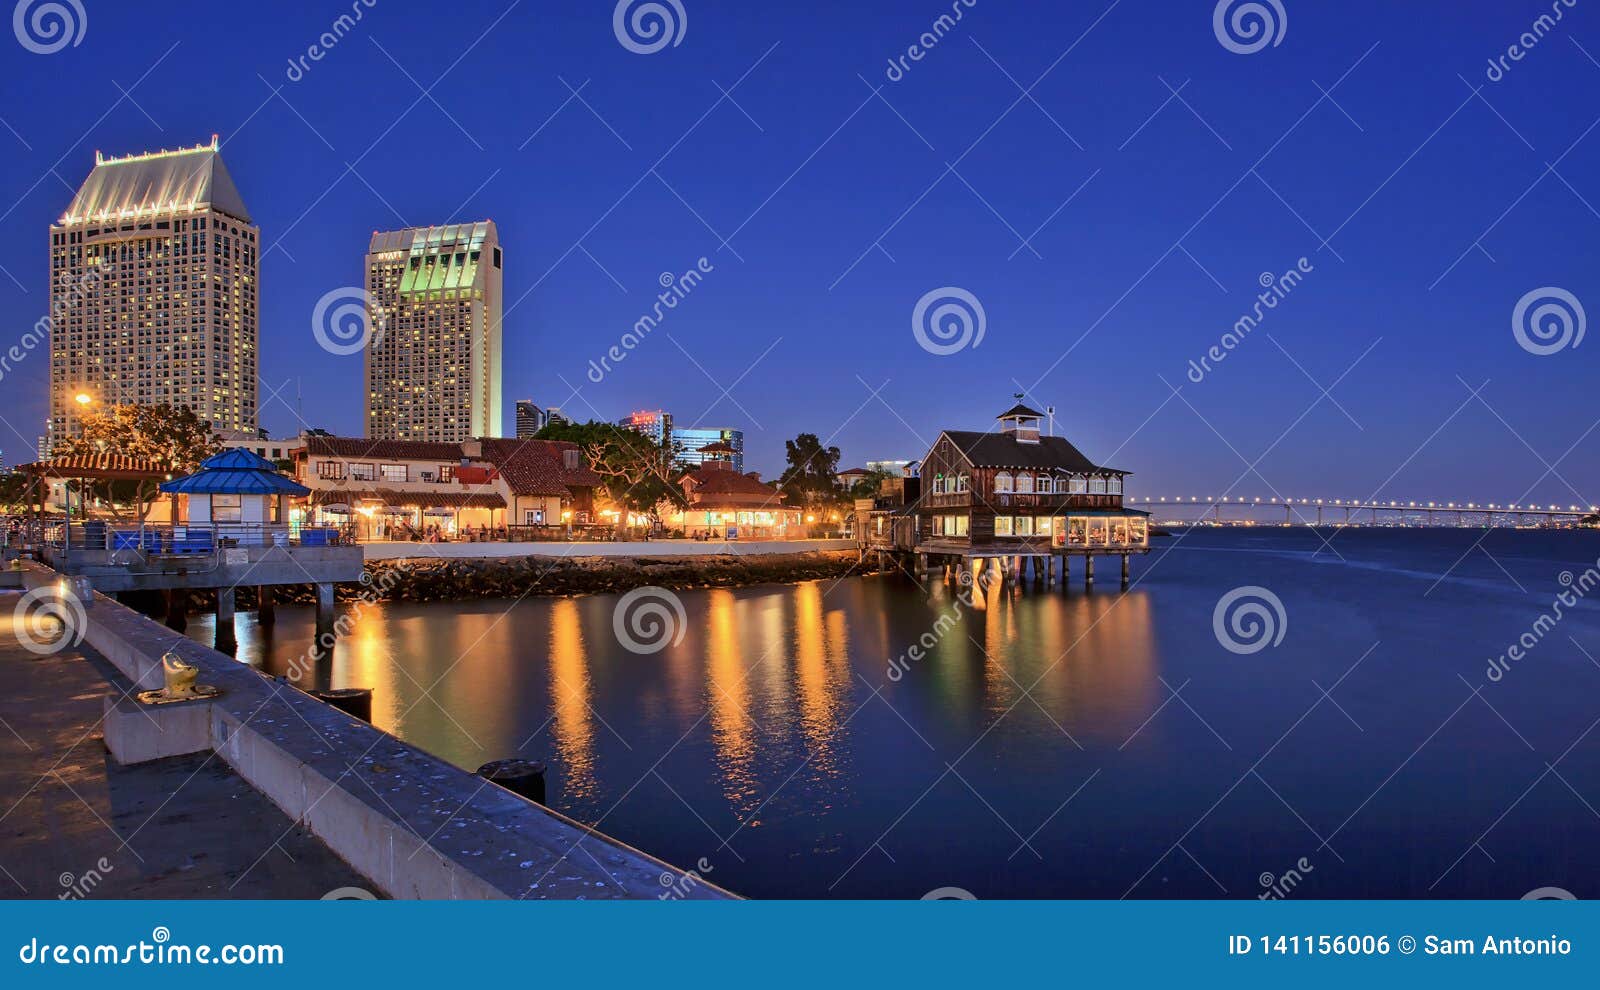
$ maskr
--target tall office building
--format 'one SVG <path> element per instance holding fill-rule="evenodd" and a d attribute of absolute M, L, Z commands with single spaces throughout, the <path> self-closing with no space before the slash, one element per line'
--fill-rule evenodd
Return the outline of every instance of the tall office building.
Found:
<path fill-rule="evenodd" d="M 547 413 L 539 407 L 531 400 L 517 400 L 515 404 L 515 434 L 518 439 L 531 439 L 548 423 Z"/>
<path fill-rule="evenodd" d="M 502 434 L 502 255 L 493 221 L 417 228 L 373 234 L 366 261 L 371 337 L 364 350 L 366 389 L 366 434 L 367 438 L 447 442 Z"/>
<path fill-rule="evenodd" d="M 726 460 L 737 473 L 744 473 L 743 450 L 743 431 L 734 429 L 700 428 L 673 428 L 670 435 L 677 450 L 676 460 L 687 467 L 697 468 L 707 459 L 699 452 L 702 447 L 716 443 L 723 443 L 732 448 L 732 455 L 719 455 L 721 459 Z"/>
<path fill-rule="evenodd" d="M 51 409 L 46 446 L 79 433 L 81 412 L 121 403 L 185 405 L 218 430 L 257 429 L 259 234 L 221 158 L 217 137 L 193 148 L 107 158 L 96 152 L 96 164 L 50 232 Z"/>
<path fill-rule="evenodd" d="M 618 426 L 647 436 L 658 446 L 663 446 L 669 441 L 672 431 L 672 416 L 664 411 L 636 411 L 617 422 Z"/>

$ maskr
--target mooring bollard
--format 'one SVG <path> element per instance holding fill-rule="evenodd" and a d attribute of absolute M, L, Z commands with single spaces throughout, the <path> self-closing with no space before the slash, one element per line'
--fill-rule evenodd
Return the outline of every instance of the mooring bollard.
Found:
<path fill-rule="evenodd" d="M 335 708 L 370 724 L 372 709 L 372 689 L 348 688 L 346 689 L 318 690 L 311 692 L 313 697 Z"/>
<path fill-rule="evenodd" d="M 519 759 L 503 759 L 484 764 L 477 771 L 478 775 L 520 796 L 542 805 L 546 804 L 546 765 L 542 762 Z"/>

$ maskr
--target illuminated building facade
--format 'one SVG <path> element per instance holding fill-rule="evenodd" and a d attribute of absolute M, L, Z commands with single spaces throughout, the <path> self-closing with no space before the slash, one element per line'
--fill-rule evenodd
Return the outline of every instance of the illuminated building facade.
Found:
<path fill-rule="evenodd" d="M 366 394 L 365 432 L 369 439 L 453 443 L 476 437 L 496 437 L 502 434 L 502 253 L 493 221 L 466 224 L 415 228 L 373 234 L 366 261 L 371 337 L 364 351 Z"/>
<path fill-rule="evenodd" d="M 215 135 L 209 145 L 109 159 L 96 152 L 96 164 L 50 232 L 50 292 L 51 386 L 47 446 L 79 432 L 79 418 L 84 410 L 124 403 L 185 405 L 218 430 L 255 431 L 258 421 L 259 233 L 222 160 Z"/>

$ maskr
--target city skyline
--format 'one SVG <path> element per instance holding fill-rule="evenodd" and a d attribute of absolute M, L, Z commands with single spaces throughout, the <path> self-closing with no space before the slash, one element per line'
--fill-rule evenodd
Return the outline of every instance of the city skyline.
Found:
<path fill-rule="evenodd" d="M 1143 23 L 1128 3 L 1043 14 L 978 5 L 924 58 L 889 64 L 937 15 L 916 2 L 850 13 L 848 33 L 825 22 L 844 6 L 753 13 L 705 2 L 683 44 L 646 59 L 618 44 L 607 18 L 522 4 L 462 3 L 462 37 L 442 41 L 403 31 L 376 7 L 321 57 L 285 68 L 326 25 L 311 11 L 271 19 L 238 10 L 195 18 L 181 42 L 93 54 L 131 95 L 99 93 L 73 69 L 89 49 L 67 48 L 46 60 L 13 45 L 0 57 L 25 96 L 6 112 L 14 152 L 0 167 L 6 202 L 0 288 L 14 312 L 44 316 L 48 273 L 34 243 L 96 147 L 111 155 L 194 142 L 215 131 L 262 232 L 261 425 L 280 436 L 311 425 L 350 435 L 361 431 L 360 359 L 323 355 L 310 333 L 316 300 L 361 279 L 357 252 L 375 230 L 494 217 L 517 263 L 506 286 L 506 390 L 562 406 L 574 419 L 608 419 L 642 405 L 745 426 L 752 468 L 776 474 L 786 437 L 812 431 L 845 451 L 842 463 L 914 455 L 928 440 L 906 425 L 936 421 L 983 427 L 997 398 L 1019 390 L 1059 411 L 1058 429 L 1130 466 L 1137 492 L 1258 490 L 1507 499 L 1596 502 L 1595 434 L 1581 412 L 1594 366 L 1585 346 L 1540 355 L 1519 345 L 1512 322 L 1525 295 L 1553 286 L 1592 306 L 1594 166 L 1595 13 L 1575 8 L 1523 59 L 1493 62 L 1528 26 L 1516 11 L 1455 13 L 1446 24 L 1389 23 L 1377 3 L 1340 14 L 1300 8 L 1278 44 L 1244 57 L 1212 39 L 1209 15 Z M 918 346 L 911 319 L 925 296 L 951 286 L 969 293 L 983 309 L 981 344 L 943 355 Z M 244 33 L 285 56 L 201 88 L 176 84 L 186 52 Z M 12 368 L 6 449 L 30 447 L 48 408 L 43 365 Z M 705 274 L 598 383 L 585 372 L 656 307 L 664 272 Z M 471 66 L 509 62 L 532 50 L 542 66 L 479 100 Z M 95 8 L 91 33 L 132 34 L 133 12 Z M 685 112 L 663 116 L 629 94 L 669 94 Z M 791 77 L 815 91 L 801 106 L 782 98 Z M 1362 10 L 1386 26 L 1380 38 L 1360 29 Z"/>

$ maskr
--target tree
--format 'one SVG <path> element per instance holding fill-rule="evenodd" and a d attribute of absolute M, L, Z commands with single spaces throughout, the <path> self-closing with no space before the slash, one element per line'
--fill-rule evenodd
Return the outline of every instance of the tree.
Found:
<path fill-rule="evenodd" d="M 857 499 L 875 498 L 879 492 L 883 481 L 894 476 L 890 472 L 880 469 L 875 469 L 859 480 L 850 489 L 850 497 Z"/>
<path fill-rule="evenodd" d="M 779 479 L 779 486 L 791 504 L 814 507 L 836 504 L 842 501 L 844 495 L 835 480 L 841 454 L 838 447 L 824 447 L 818 437 L 811 433 L 801 433 L 794 439 L 786 442 L 786 467 Z"/>
<path fill-rule="evenodd" d="M 12 471 L 0 471 L 0 514 L 15 514 L 27 508 L 30 494 L 30 479 L 21 473 Z"/>
<path fill-rule="evenodd" d="M 192 473 L 205 458 L 221 449 L 221 438 L 186 406 L 176 407 L 163 403 L 153 405 L 125 404 L 87 412 L 81 419 L 81 435 L 56 442 L 52 449 L 52 457 L 84 456 L 107 452 L 149 462 L 164 473 L 178 475 Z M 159 481 L 97 483 L 90 489 L 112 503 L 133 501 L 142 513 L 155 494 Z"/>
<path fill-rule="evenodd" d="M 664 502 L 679 506 L 688 504 L 679 482 L 686 471 L 675 459 L 675 450 L 670 443 L 658 445 L 644 434 L 603 422 L 593 421 L 580 424 L 567 421 L 551 421 L 536 434 L 536 439 L 573 442 L 578 445 L 590 467 L 603 478 L 603 490 L 613 504 L 627 511 L 648 516 L 659 522 L 659 507 Z"/>

